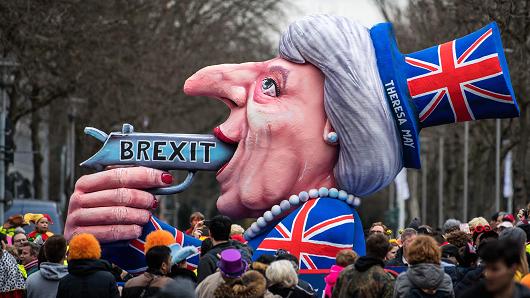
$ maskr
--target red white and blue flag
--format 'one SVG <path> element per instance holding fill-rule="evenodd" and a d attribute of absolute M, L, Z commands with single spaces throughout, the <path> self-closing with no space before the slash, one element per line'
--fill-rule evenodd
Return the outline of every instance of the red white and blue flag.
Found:
<path fill-rule="evenodd" d="M 517 116 L 519 112 L 509 80 L 509 76 L 502 51 L 498 34 L 493 34 L 496 27 L 488 26 L 480 30 L 464 37 L 414 53 L 405 55 L 407 82 L 410 95 L 417 110 L 419 120 L 422 127 L 458 122 L 489 118 L 505 118 Z"/>

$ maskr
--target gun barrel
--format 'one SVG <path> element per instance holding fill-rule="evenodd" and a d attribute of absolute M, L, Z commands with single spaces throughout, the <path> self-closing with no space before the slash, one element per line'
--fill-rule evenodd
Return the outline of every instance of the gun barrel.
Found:
<path fill-rule="evenodd" d="M 205 134 L 176 134 L 154 133 L 132 133 L 112 132 L 108 137 L 99 151 L 93 156 L 81 164 L 81 166 L 101 170 L 110 165 L 125 166 L 144 166 L 163 170 L 216 171 L 228 162 L 235 152 L 236 146 L 222 142 L 213 135 Z"/>

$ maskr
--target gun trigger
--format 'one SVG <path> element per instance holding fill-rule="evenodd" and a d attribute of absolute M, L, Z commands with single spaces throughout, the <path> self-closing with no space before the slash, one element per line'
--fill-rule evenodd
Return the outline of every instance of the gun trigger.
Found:
<path fill-rule="evenodd" d="M 84 132 L 87 135 L 91 136 L 100 141 L 103 143 L 107 140 L 108 136 L 107 134 L 100 130 L 93 127 L 85 127 Z"/>

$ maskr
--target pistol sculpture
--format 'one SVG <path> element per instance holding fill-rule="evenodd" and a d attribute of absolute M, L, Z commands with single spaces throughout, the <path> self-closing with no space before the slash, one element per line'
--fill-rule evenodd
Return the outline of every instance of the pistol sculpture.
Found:
<path fill-rule="evenodd" d="M 205 134 L 177 134 L 155 133 L 144 133 L 134 132 L 134 127 L 127 123 L 122 126 L 122 132 L 113 132 L 107 134 L 100 130 L 92 127 L 85 127 L 84 132 L 102 142 L 103 146 L 96 154 L 79 165 L 100 171 L 109 166 L 142 166 L 164 170 L 187 170 L 188 174 L 185 180 L 180 184 L 168 187 L 149 189 L 151 193 L 159 195 L 167 195 L 181 192 L 188 188 L 193 181 L 196 171 L 217 171 L 230 160 L 235 151 L 235 146 L 222 142 L 213 135 Z"/>

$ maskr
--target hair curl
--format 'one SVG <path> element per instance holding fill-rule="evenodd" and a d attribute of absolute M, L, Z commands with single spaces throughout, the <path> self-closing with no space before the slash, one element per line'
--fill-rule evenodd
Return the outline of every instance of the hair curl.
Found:
<path fill-rule="evenodd" d="M 424 235 L 418 235 L 411 243 L 407 248 L 406 255 L 407 262 L 412 265 L 423 263 L 440 264 L 441 260 L 441 251 L 436 241 L 432 237 Z"/>

